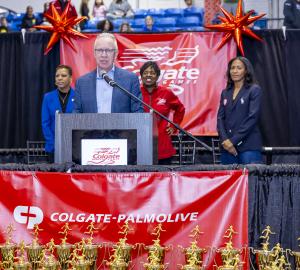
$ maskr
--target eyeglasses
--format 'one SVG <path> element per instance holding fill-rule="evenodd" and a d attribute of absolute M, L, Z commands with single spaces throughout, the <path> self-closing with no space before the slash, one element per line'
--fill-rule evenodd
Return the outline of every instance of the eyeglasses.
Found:
<path fill-rule="evenodd" d="M 104 54 L 105 53 L 107 55 L 113 54 L 116 50 L 114 49 L 95 49 L 95 53 L 98 54 Z"/>

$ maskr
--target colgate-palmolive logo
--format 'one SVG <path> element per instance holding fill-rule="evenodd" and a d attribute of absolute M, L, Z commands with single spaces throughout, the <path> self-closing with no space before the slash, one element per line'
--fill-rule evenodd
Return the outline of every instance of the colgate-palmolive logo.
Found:
<path fill-rule="evenodd" d="M 35 224 L 40 224 L 43 220 L 43 212 L 39 207 L 33 206 L 17 206 L 14 210 L 13 215 L 16 222 L 23 224 L 27 224 L 27 228 L 32 230 Z"/>

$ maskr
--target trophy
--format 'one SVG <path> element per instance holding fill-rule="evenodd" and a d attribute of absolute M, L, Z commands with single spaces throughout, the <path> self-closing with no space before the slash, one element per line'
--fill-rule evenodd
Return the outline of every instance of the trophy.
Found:
<path fill-rule="evenodd" d="M 300 270 L 300 252 L 298 251 L 292 251 L 288 250 L 290 251 L 290 255 L 291 255 L 295 257 L 295 262 L 296 270 Z M 300 238 L 297 239 L 299 242 Z"/>
<path fill-rule="evenodd" d="M 70 260 L 71 252 L 72 245 L 67 243 L 67 237 L 69 233 L 70 229 L 71 230 L 68 223 L 64 223 L 66 224 L 60 229 L 63 231 L 59 231 L 59 234 L 63 234 L 64 236 L 61 240 L 61 244 L 55 246 L 57 251 L 58 259 L 61 269 L 64 270 L 68 269 Z"/>
<path fill-rule="evenodd" d="M 260 250 L 254 250 L 253 253 L 256 254 L 257 262 L 258 262 L 258 266 L 260 270 L 264 270 L 268 268 L 272 263 L 272 259 L 274 262 L 274 256 L 270 256 L 271 251 L 269 249 L 269 239 L 271 234 L 275 234 L 275 233 L 271 231 L 271 227 L 270 226 L 266 226 L 266 227 L 262 232 L 262 236 L 261 234 L 260 238 L 265 240 L 266 241 L 261 244 L 262 245 L 262 249 Z"/>
<path fill-rule="evenodd" d="M 46 243 L 46 249 L 43 250 L 43 255 L 41 264 L 45 270 L 55 270 L 57 269 L 59 264 L 56 260 L 53 254 L 55 249 L 55 245 L 53 237 L 47 245 Z"/>
<path fill-rule="evenodd" d="M 38 224 L 35 224 L 34 227 L 34 232 L 32 233 L 34 236 L 34 238 L 31 244 L 25 247 L 27 251 L 27 254 L 28 260 L 31 264 L 32 268 L 32 270 L 35 270 L 41 267 L 41 261 L 43 257 L 43 249 L 44 247 L 38 243 L 38 239 L 39 231 L 41 231 L 43 230 L 39 228 Z"/>
<path fill-rule="evenodd" d="M 72 253 L 71 254 L 71 259 L 70 264 L 72 265 L 72 269 L 75 270 L 89 270 L 90 266 L 90 261 L 86 260 L 84 253 L 84 248 L 86 244 L 84 239 L 82 239 L 82 241 L 78 243 L 76 243 Z"/>
<path fill-rule="evenodd" d="M 92 270 L 96 269 L 96 263 L 98 255 L 98 245 L 94 245 L 92 242 L 93 238 L 93 235 L 95 231 L 98 231 L 98 228 L 94 227 L 94 222 L 91 222 L 89 226 L 87 227 L 88 231 L 83 233 L 88 234 L 91 236 L 87 239 L 87 243 L 85 245 L 83 250 L 85 258 L 90 262 L 90 269 Z"/>
<path fill-rule="evenodd" d="M 262 232 L 262 236 L 260 236 L 260 238 L 265 240 L 266 241 L 261 244 L 262 246 L 262 250 L 254 250 L 254 253 L 257 254 L 258 266 L 260 270 L 264 270 L 265 269 L 270 265 L 271 265 L 271 261 L 273 257 L 269 256 L 271 252 L 269 249 L 269 239 L 271 234 L 275 234 L 275 233 L 271 231 L 271 227 L 270 226 L 266 226 L 266 227 Z"/>
<path fill-rule="evenodd" d="M 262 267 L 258 269 L 265 270 L 282 270 L 286 269 L 289 265 L 286 260 L 284 255 L 283 254 L 282 255 L 283 251 L 279 243 L 277 243 L 267 254 L 266 252 L 265 260 L 265 264 L 261 266 Z"/>
<path fill-rule="evenodd" d="M 21 241 L 16 251 L 17 255 L 15 258 L 18 260 L 13 263 L 13 269 L 16 270 L 28 270 L 30 268 L 30 264 L 27 260 L 26 262 L 25 249 L 25 245 L 24 241 Z"/>
<path fill-rule="evenodd" d="M 279 242 L 270 250 L 269 248 L 270 242 L 269 244 L 270 235 L 275 234 L 275 233 L 271 231 L 271 227 L 270 226 L 266 226 L 266 227 L 262 232 L 262 236 L 260 236 L 260 238 L 265 240 L 266 241 L 261 244 L 263 249 L 259 250 L 254 250 L 253 253 L 256 254 L 257 262 L 258 262 L 258 266 L 260 270 L 282 270 L 289 265 L 286 261 L 285 256 L 282 254 L 283 252 Z"/>
<path fill-rule="evenodd" d="M 124 236 L 124 237 L 119 239 L 118 243 L 113 247 L 113 254 L 114 255 L 110 256 L 110 260 L 107 264 L 111 270 L 124 270 L 128 269 L 129 264 L 131 260 L 131 255 L 132 247 L 133 246 L 126 243 L 127 237 L 127 235 L 130 229 L 127 221 L 121 228 L 121 231 L 118 233 L 120 234 Z"/>
<path fill-rule="evenodd" d="M 12 224 L 10 224 L 4 232 L 7 236 L 7 240 L 6 240 L 5 244 L 0 246 L 1 253 L 2 257 L 2 261 L 0 265 L 2 269 L 11 269 L 13 265 L 14 259 L 14 255 L 16 247 L 17 246 L 13 243 L 12 242 L 12 234 L 15 229 L 14 228 Z"/>
<path fill-rule="evenodd" d="M 203 270 L 205 269 L 203 265 L 203 254 L 207 252 L 205 248 L 199 248 L 197 243 L 200 234 L 204 234 L 200 231 L 198 224 L 191 232 L 192 233 L 188 236 L 194 239 L 191 243 L 189 247 L 185 248 L 181 247 L 185 255 L 186 264 L 182 266 L 181 265 L 181 269 L 186 270 Z"/>
<path fill-rule="evenodd" d="M 218 250 L 216 252 L 220 252 L 222 260 L 223 265 L 217 267 L 218 270 L 236 270 L 240 269 L 243 262 L 240 261 L 240 255 L 241 251 L 240 250 L 233 247 L 232 239 L 234 234 L 238 234 L 234 230 L 232 225 L 230 225 L 230 226 L 226 231 L 224 237 L 224 238 L 228 238 L 228 242 L 225 243 L 225 247 Z"/>
<path fill-rule="evenodd" d="M 144 264 L 144 268 L 147 270 L 160 270 L 165 269 L 164 260 L 166 247 L 161 246 L 160 243 L 160 233 L 163 231 L 162 224 L 159 224 L 158 226 L 154 228 L 154 232 L 150 234 L 157 236 L 155 237 L 157 238 L 153 240 L 153 244 L 150 246 L 146 246 L 145 249 L 148 250 L 148 262 Z"/>

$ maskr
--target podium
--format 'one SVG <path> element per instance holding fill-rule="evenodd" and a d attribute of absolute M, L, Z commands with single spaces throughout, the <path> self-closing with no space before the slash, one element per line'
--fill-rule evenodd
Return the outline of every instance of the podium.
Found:
<path fill-rule="evenodd" d="M 68 114 L 57 113 L 55 117 L 55 163 L 73 162 L 81 164 L 86 145 L 86 142 L 90 141 L 96 145 L 95 149 L 120 149 L 118 142 L 124 142 L 127 147 L 127 157 L 128 165 L 150 165 L 157 164 L 157 129 L 156 120 L 151 113 L 106 113 L 102 114 L 98 113 Z M 102 146 L 97 148 L 97 143 L 104 142 L 110 142 L 111 148 Z M 105 164 L 99 163 L 99 165 L 108 165 Z"/>

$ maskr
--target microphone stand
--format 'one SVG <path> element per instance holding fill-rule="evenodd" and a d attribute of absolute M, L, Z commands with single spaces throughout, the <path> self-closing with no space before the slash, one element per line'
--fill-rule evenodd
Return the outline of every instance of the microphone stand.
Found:
<path fill-rule="evenodd" d="M 105 73 L 103 72 L 101 75 L 104 80 L 112 87 L 116 87 L 121 90 L 127 94 L 132 98 L 137 101 L 141 103 L 151 111 L 149 112 L 153 112 L 165 120 L 173 126 L 178 130 L 179 130 L 178 138 L 179 142 L 179 154 L 180 166 L 182 162 L 182 136 L 183 134 L 187 135 L 187 136 L 200 144 L 207 150 L 211 152 L 212 152 L 212 147 L 209 146 L 200 140 L 184 129 L 182 128 L 167 117 L 162 114 L 153 108 L 153 107 L 146 103 L 144 101 L 137 97 L 126 89 L 121 86 L 113 80 Z"/>

